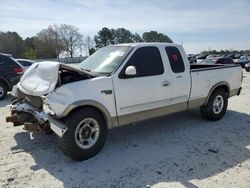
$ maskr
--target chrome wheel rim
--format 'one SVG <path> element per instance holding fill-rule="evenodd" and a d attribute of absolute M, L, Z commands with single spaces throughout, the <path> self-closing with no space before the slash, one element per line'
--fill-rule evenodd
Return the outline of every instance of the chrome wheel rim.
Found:
<path fill-rule="evenodd" d="M 213 111 L 215 114 L 219 114 L 222 110 L 224 105 L 224 100 L 222 96 L 220 95 L 219 95 L 215 97 L 213 104 Z"/>
<path fill-rule="evenodd" d="M 1 98 L 4 94 L 4 89 L 1 85 L 0 87 L 0 96 Z"/>
<path fill-rule="evenodd" d="M 75 140 L 78 146 L 83 149 L 88 149 L 95 145 L 99 137 L 100 130 L 98 122 L 95 119 L 91 118 L 87 118 L 83 120 L 82 120 L 78 125 L 75 132 Z"/>

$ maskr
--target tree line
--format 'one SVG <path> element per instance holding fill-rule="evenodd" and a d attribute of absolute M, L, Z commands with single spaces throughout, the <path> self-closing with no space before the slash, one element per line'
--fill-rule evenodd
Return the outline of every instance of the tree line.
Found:
<path fill-rule="evenodd" d="M 5 53 L 12 54 L 16 58 L 21 58 L 36 59 L 41 58 L 45 59 L 54 58 L 59 58 L 59 55 L 70 57 L 81 54 L 85 51 L 87 55 L 90 55 L 96 51 L 96 49 L 100 48 L 107 45 L 114 44 L 126 43 L 141 42 L 173 42 L 167 35 L 153 31 L 145 32 L 141 35 L 132 32 L 124 28 L 116 28 L 118 29 L 103 27 L 93 38 L 89 35 L 85 36 L 85 37 L 79 32 L 79 28 L 72 25 L 63 24 L 59 25 L 54 24 L 49 26 L 39 32 L 34 36 L 23 39 L 17 32 L 13 32 L 9 31 L 5 32 L 0 31 L 0 53 Z"/>

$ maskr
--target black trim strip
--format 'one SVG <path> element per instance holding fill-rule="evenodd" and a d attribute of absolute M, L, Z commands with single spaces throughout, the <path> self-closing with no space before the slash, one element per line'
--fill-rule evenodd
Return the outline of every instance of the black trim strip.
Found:
<path fill-rule="evenodd" d="M 240 65 L 216 65 L 212 67 L 208 67 L 204 66 L 203 68 L 192 69 L 191 65 L 190 67 L 190 72 L 197 72 L 211 70 L 222 69 L 236 67 L 240 67 Z"/>

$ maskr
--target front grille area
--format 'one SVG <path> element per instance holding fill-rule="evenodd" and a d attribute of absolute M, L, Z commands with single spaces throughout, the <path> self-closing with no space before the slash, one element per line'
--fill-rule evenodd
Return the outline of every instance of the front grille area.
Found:
<path fill-rule="evenodd" d="M 18 99 L 23 100 L 24 100 L 31 105 L 35 107 L 35 108 L 42 109 L 43 106 L 42 99 L 41 97 L 29 95 L 24 93 L 19 90 L 18 91 L 18 96 L 17 94 Z"/>

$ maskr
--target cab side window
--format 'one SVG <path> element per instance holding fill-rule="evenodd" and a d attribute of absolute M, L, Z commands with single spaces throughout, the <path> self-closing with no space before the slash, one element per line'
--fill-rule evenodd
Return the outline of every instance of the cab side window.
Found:
<path fill-rule="evenodd" d="M 162 59 L 159 51 L 157 47 L 153 47 L 149 46 L 150 47 L 142 47 L 137 49 L 131 57 L 127 63 L 123 71 L 122 70 L 123 74 L 124 74 L 126 67 L 130 66 L 134 66 L 136 69 L 137 73 L 135 77 L 139 77 L 152 76 L 159 75 L 164 73 L 164 69 Z"/>
<path fill-rule="evenodd" d="M 170 46 L 169 47 L 165 47 L 165 50 L 167 54 L 168 58 L 169 59 L 171 68 L 174 73 L 181 73 L 185 71 L 185 67 L 184 64 L 183 59 L 178 49 L 178 48 Z"/>

